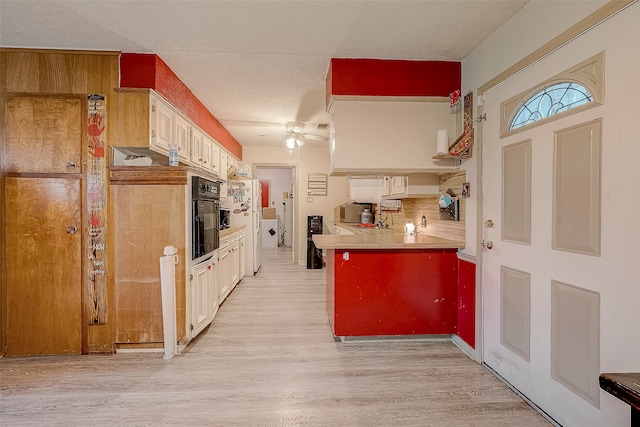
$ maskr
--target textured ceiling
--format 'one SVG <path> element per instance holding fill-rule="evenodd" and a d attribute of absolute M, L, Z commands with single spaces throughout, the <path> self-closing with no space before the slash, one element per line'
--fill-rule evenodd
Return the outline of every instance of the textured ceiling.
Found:
<path fill-rule="evenodd" d="M 529 0 L 499 0 L 353 1 L 347 0 L 325 1 L 100 1 L 20 1 L 0 0 L 0 47 L 17 47 L 104 50 L 158 54 L 242 145 L 282 145 L 286 121 L 304 121 L 307 125 L 306 132 L 328 135 L 326 131 L 314 132 L 315 124 L 331 120 L 325 110 L 325 79 L 329 61 L 333 57 L 423 60 L 462 60 L 490 34 L 522 8 Z"/>

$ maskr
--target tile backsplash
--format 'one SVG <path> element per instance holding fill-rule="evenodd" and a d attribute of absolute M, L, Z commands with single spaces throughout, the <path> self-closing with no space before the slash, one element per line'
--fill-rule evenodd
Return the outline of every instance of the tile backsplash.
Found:
<path fill-rule="evenodd" d="M 460 240 L 464 241 L 465 237 L 466 211 L 466 199 L 461 197 L 462 193 L 462 185 L 466 180 L 466 174 L 463 170 L 462 172 L 445 174 L 439 176 L 439 189 L 440 193 L 445 192 L 450 188 L 460 201 L 460 221 L 444 220 L 440 219 L 439 199 L 439 195 L 427 196 L 420 198 L 416 198 L 402 199 L 402 207 L 400 211 L 396 212 L 387 212 L 387 222 L 389 226 L 395 229 L 402 230 L 406 222 L 413 222 L 419 231 L 439 237 Z M 426 217 L 427 224 L 426 228 L 419 226 L 423 215 Z"/>

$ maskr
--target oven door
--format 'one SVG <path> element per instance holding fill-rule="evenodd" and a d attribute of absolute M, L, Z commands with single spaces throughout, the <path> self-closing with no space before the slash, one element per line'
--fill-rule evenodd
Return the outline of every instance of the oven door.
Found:
<path fill-rule="evenodd" d="M 218 228 L 219 216 L 219 202 L 207 200 L 194 200 L 193 205 L 192 244 L 192 260 L 199 259 L 209 255 L 219 247 L 219 232 Z"/>

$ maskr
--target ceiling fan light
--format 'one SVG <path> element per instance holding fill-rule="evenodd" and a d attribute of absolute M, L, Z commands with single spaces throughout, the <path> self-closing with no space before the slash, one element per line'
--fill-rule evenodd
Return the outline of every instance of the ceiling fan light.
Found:
<path fill-rule="evenodd" d="M 291 149 L 295 148 L 296 142 L 295 138 L 291 136 L 286 140 L 286 144 L 289 149 Z"/>

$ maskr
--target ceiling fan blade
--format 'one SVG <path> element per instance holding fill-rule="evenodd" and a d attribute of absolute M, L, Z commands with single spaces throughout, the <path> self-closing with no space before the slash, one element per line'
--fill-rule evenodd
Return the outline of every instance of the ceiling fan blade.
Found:
<path fill-rule="evenodd" d="M 271 122 L 254 121 L 246 120 L 219 120 L 225 126 L 259 126 L 263 127 L 274 126 L 283 126 L 283 123 Z"/>
<path fill-rule="evenodd" d="M 315 141 L 328 141 L 329 138 L 325 136 L 321 135 L 305 133 L 303 133 L 300 135 L 304 138 Z"/>
<path fill-rule="evenodd" d="M 278 132 L 280 133 L 261 134 L 259 134 L 260 137 L 269 136 L 283 136 L 281 137 L 289 136 L 289 134 L 288 133 L 284 133 Z"/>

